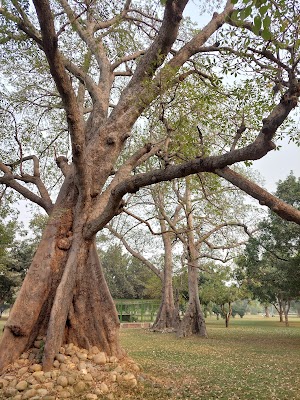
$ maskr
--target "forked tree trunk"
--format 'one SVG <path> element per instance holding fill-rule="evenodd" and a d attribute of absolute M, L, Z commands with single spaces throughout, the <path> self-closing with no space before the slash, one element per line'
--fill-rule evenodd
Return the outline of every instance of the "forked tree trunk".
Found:
<path fill-rule="evenodd" d="M 188 179 L 186 179 L 186 204 L 187 226 L 187 232 L 188 276 L 188 288 L 189 300 L 188 305 L 177 334 L 180 337 L 190 336 L 196 334 L 203 337 L 207 337 L 206 325 L 199 298 L 198 277 L 198 262 L 199 254 L 195 244 L 194 229 L 193 212 L 191 200 L 191 196 Z"/>
<path fill-rule="evenodd" d="M 53 211 L 22 287 L 8 319 L 0 346 L 0 371 L 19 357 L 21 353 L 31 347 L 37 336 L 46 336 L 44 348 L 43 363 L 44 370 L 49 370 L 52 366 L 55 355 L 62 343 L 66 342 L 87 348 L 96 345 L 110 355 L 122 356 L 122 351 L 119 344 L 118 337 L 119 322 L 117 312 L 106 283 L 97 254 L 94 241 L 85 241 L 79 232 L 73 232 L 74 222 L 74 215 L 73 211 L 74 197 L 69 185 L 65 182 L 63 190 Z"/>
<path fill-rule="evenodd" d="M 200 302 L 199 298 L 198 281 L 198 269 L 190 265 L 189 264 L 188 271 L 189 300 L 187 308 L 177 333 L 178 337 L 183 337 L 190 336 L 196 334 L 203 337 L 207 337 L 207 333 L 205 321 Z"/>
<path fill-rule="evenodd" d="M 222 304 L 221 307 L 223 315 L 225 319 L 225 327 L 227 328 L 229 327 L 229 323 L 231 315 L 232 315 L 232 311 L 231 302 L 229 302 L 228 305 L 228 313 L 225 308 L 225 304 Z"/>
<path fill-rule="evenodd" d="M 162 297 L 160 307 L 155 321 L 152 326 L 152 329 L 156 331 L 161 331 L 167 329 L 177 330 L 180 322 L 178 306 L 176 306 L 174 301 L 172 271 L 173 264 L 172 255 L 172 250 L 171 237 L 170 233 L 163 233 L 162 235 L 164 246 L 164 271 L 163 280 Z M 166 227 L 164 221 L 159 221 L 161 222 L 162 232 L 166 232 Z"/>

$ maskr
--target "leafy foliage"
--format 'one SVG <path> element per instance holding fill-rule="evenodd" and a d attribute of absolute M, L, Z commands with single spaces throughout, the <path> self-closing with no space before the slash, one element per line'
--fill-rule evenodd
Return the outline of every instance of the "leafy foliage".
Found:
<path fill-rule="evenodd" d="M 249 288 L 260 301 L 275 304 L 281 299 L 288 301 L 299 298 L 300 294 L 300 255 L 299 251 L 300 237 L 300 229 L 298 225 L 285 221 L 270 212 L 268 218 L 264 219 L 259 225 L 260 229 L 257 236 L 250 239 L 246 247 L 244 255 L 237 261 L 240 269 L 237 275 L 240 280 L 244 280 L 247 284 Z M 276 193 L 276 195 L 299 209 L 300 178 L 296 179 L 292 173 L 283 181 L 279 181 Z"/>
<path fill-rule="evenodd" d="M 157 292 L 152 289 L 151 290 L 153 274 L 149 269 L 135 258 L 127 254 L 124 254 L 120 245 L 116 244 L 111 244 L 106 250 L 102 250 L 100 254 L 105 275 L 112 296 L 116 299 L 132 299 L 153 298 L 157 298 L 156 296 Z"/>

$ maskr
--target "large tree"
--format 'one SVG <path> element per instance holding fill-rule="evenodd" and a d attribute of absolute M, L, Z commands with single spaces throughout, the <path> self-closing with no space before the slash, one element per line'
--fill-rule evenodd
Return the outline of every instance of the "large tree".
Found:
<path fill-rule="evenodd" d="M 98 345 L 109 354 L 122 355 L 118 337 L 118 317 L 104 277 L 95 247 L 95 235 L 123 208 L 123 197 L 128 193 L 134 193 L 142 187 L 204 171 L 217 173 L 245 190 L 285 218 L 300 222 L 300 212 L 253 185 L 227 167 L 237 162 L 261 158 L 275 147 L 272 141 L 278 129 L 297 105 L 300 89 L 298 79 L 299 46 L 297 2 L 289 1 L 257 9 L 248 1 L 247 12 L 232 15 L 233 5 L 228 0 L 223 11 L 214 13 L 212 19 L 201 29 L 191 29 L 182 23 L 182 14 L 189 0 L 166 0 L 159 9 L 157 3 L 107 1 L 33 0 L 33 6 L 26 0 L 4 0 L 0 8 L 1 30 L 1 67 L 6 90 L 0 87 L 5 100 L 1 103 L 1 134 L 4 145 L 1 149 L 1 183 L 44 208 L 50 217 L 40 243 L 7 323 L 1 343 L 0 370 L 31 346 L 38 335 L 46 335 L 43 359 L 44 370 L 50 369 L 55 355 L 64 340 L 85 347 Z M 206 106 L 201 114 L 202 128 L 198 133 L 196 126 L 199 120 L 198 107 L 191 111 L 190 118 L 195 117 L 195 127 L 190 133 L 180 127 L 166 129 L 164 142 L 150 143 L 144 138 L 139 149 L 121 163 L 119 157 L 130 135 L 138 136 L 144 126 L 137 121 L 161 98 L 170 103 L 180 87 L 184 92 L 185 82 L 197 89 L 198 96 L 206 95 Z M 240 89 L 223 92 L 218 74 L 245 66 L 245 73 L 253 73 L 248 80 L 236 83 L 242 88 L 256 78 L 256 92 L 251 89 L 246 103 L 241 107 Z M 169 142 L 173 136 L 178 148 L 188 134 L 199 138 L 190 157 L 169 158 Z M 64 152 L 65 156 L 56 156 L 56 162 L 64 177 L 55 200 L 49 194 L 53 172 L 49 165 L 50 149 Z M 133 174 L 139 165 L 160 151 L 164 152 L 169 164 L 143 173 Z M 218 96 L 232 116 L 219 123 L 210 102 L 211 96 Z M 215 146 L 207 149 L 205 135 L 215 136 Z M 271 88 L 276 81 L 280 87 L 274 104 Z M 256 94 L 262 93 L 260 101 L 251 109 Z M 70 142 L 72 160 L 68 162 L 66 153 Z M 215 43 L 217 30 L 222 43 Z M 270 28 L 270 15 L 275 21 Z"/>

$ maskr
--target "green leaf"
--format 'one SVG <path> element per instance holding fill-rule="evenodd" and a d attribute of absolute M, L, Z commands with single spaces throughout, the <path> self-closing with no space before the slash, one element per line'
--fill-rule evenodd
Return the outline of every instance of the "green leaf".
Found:
<path fill-rule="evenodd" d="M 237 22 L 238 20 L 238 11 L 236 10 L 235 9 L 232 13 L 230 18 L 232 19 L 230 20 Z"/>
<path fill-rule="evenodd" d="M 269 15 L 266 15 L 263 21 L 263 25 L 265 29 L 269 29 L 269 28 L 271 24 L 271 19 Z"/>
<path fill-rule="evenodd" d="M 255 28 L 259 30 L 261 27 L 261 20 L 260 16 L 256 15 L 258 16 L 255 16 L 254 20 L 254 24 Z"/>
<path fill-rule="evenodd" d="M 272 34 L 271 36 L 271 32 L 267 29 L 264 29 L 261 33 L 262 38 L 267 41 L 270 40 L 271 40 Z"/>
<path fill-rule="evenodd" d="M 251 15 L 252 11 L 252 7 L 250 6 L 246 7 L 244 10 L 245 18 L 246 18 Z"/>
<path fill-rule="evenodd" d="M 269 8 L 269 5 L 264 5 L 266 6 L 262 6 L 259 10 L 259 12 L 261 15 L 262 16 L 266 14 Z"/>

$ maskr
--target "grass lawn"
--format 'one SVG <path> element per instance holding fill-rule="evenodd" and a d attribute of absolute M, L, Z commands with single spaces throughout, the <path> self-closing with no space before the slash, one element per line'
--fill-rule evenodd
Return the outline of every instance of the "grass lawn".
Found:
<path fill-rule="evenodd" d="M 144 373 L 157 378 L 157 384 L 142 395 L 131 398 L 140 399 L 245 399 L 300 399 L 300 319 L 293 318 L 288 328 L 277 322 L 277 318 L 263 319 L 236 319 L 232 320 L 230 328 L 226 329 L 223 320 L 208 319 L 207 323 L 209 335 L 208 339 L 196 338 L 178 339 L 172 334 L 160 334 L 142 330 L 124 329 L 121 333 L 122 345 L 135 360 L 142 365 Z"/>
<path fill-rule="evenodd" d="M 176 339 L 175 335 L 154 333 L 141 329 L 121 329 L 121 343 L 131 357 L 142 366 L 142 381 L 138 388 L 128 393 L 120 392 L 115 395 L 115 399 L 149 400 L 220 399 L 228 400 L 239 399 L 273 399 L 300 400 L 300 319 L 291 318 L 291 325 L 287 328 L 278 322 L 276 318 L 262 319 L 246 318 L 236 318 L 231 321 L 231 326 L 226 330 L 223 320 L 207 319 L 209 338 L 203 339 L 196 337 L 184 339 Z M 0 326 L 1 334 L 3 322 L 0 320 Z"/>

